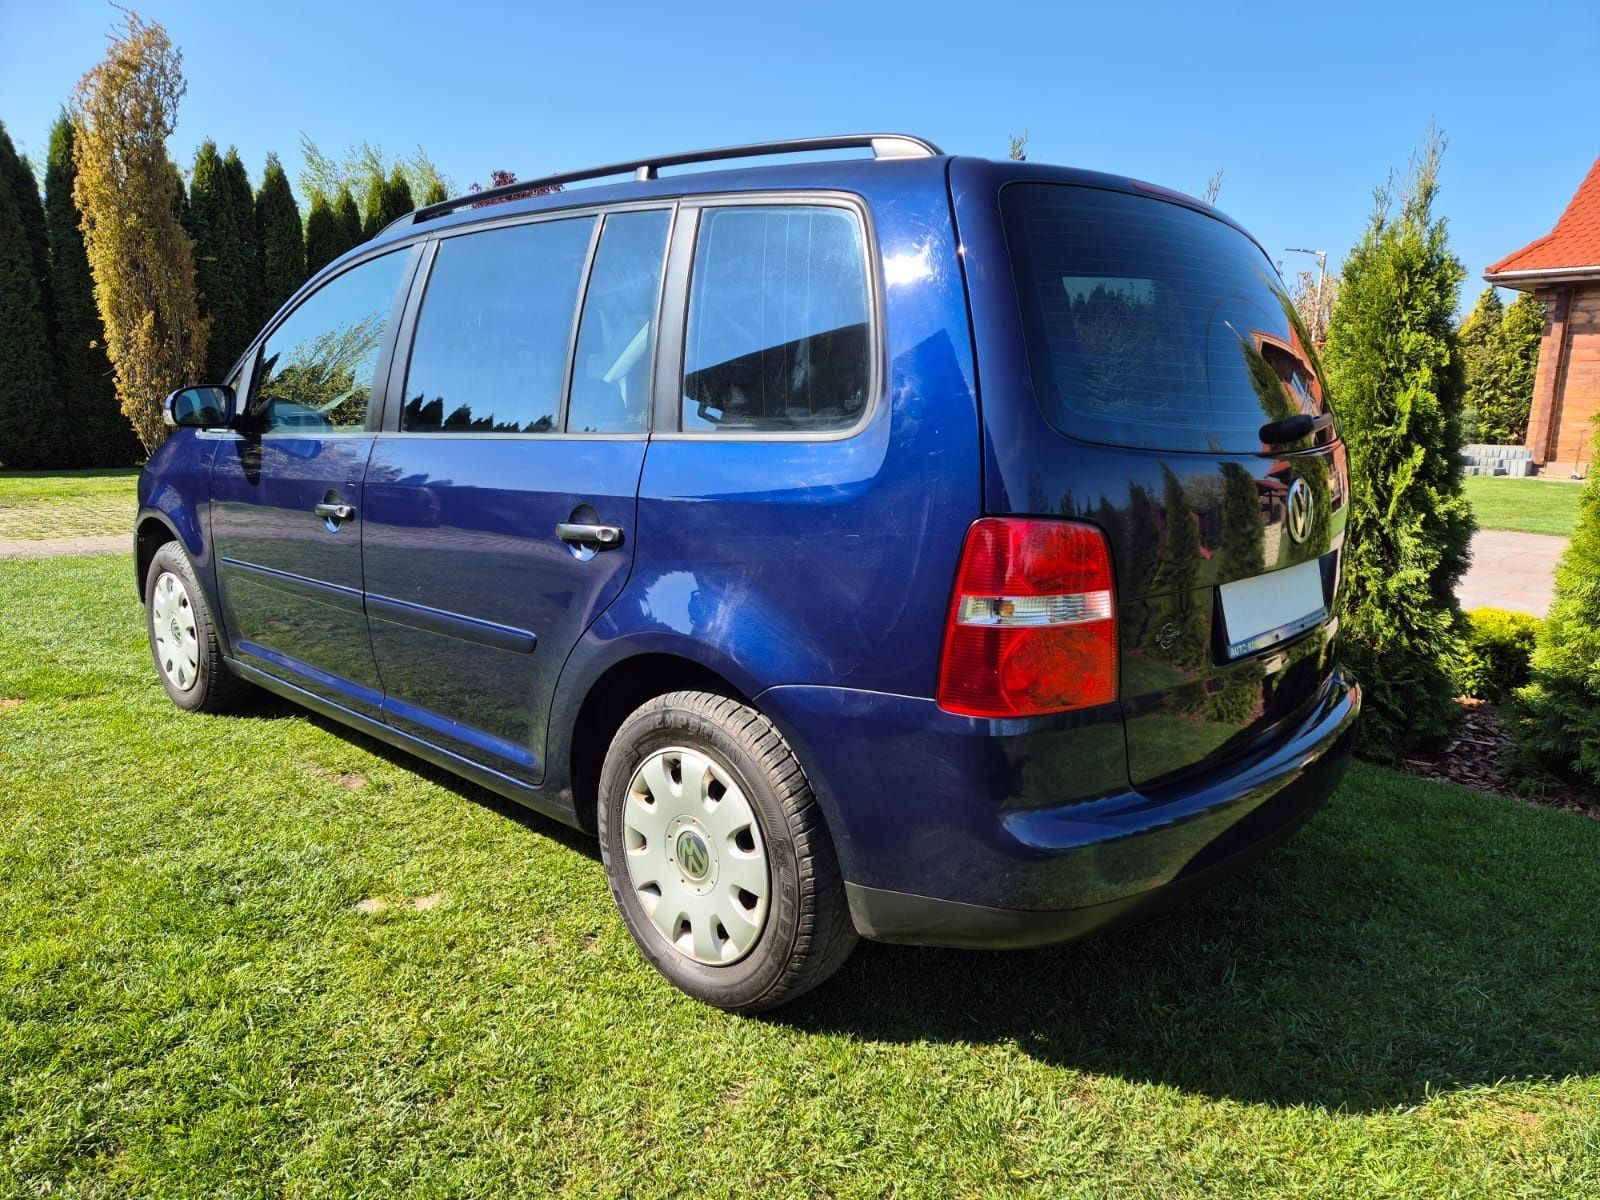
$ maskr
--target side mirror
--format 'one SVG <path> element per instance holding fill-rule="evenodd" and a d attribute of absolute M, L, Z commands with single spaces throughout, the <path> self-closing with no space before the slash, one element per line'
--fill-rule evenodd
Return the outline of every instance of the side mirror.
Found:
<path fill-rule="evenodd" d="M 189 427 L 210 428 L 230 425 L 234 419 L 236 400 L 233 388 L 226 386 L 197 386 L 174 391 L 166 399 L 163 406 L 164 422 L 171 427 Z"/>

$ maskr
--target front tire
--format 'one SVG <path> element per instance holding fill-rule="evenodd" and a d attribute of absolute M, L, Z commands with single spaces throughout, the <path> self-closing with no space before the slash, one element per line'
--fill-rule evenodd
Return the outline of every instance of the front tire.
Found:
<path fill-rule="evenodd" d="M 624 720 L 607 754 L 600 778 L 598 817 L 602 856 L 613 896 L 641 953 L 673 984 L 694 998 L 725 1010 L 748 1013 L 770 1010 L 818 986 L 840 968 L 856 941 L 833 848 L 811 788 L 786 742 L 767 718 L 740 702 L 710 693 L 678 692 L 652 699 Z"/>
<path fill-rule="evenodd" d="M 233 712 L 249 699 L 253 688 L 232 674 L 224 661 L 213 616 L 188 556 L 178 542 L 172 540 L 157 549 L 146 574 L 145 591 L 147 633 L 157 673 L 171 700 L 184 710 L 212 713 Z"/>

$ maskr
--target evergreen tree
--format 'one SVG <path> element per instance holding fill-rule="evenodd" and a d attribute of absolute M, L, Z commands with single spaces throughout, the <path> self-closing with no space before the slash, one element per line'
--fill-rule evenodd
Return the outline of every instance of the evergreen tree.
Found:
<path fill-rule="evenodd" d="M 438 178 L 429 183 L 427 190 L 424 195 L 423 206 L 441 203 L 448 199 L 447 190 L 443 181 Z"/>
<path fill-rule="evenodd" d="M 1369 226 L 1346 260 L 1340 296 L 1330 323 L 1326 362 L 1342 421 L 1353 478 L 1341 604 L 1346 660 L 1367 691 L 1361 749 L 1372 757 L 1390 760 L 1447 732 L 1454 719 L 1452 670 L 1460 653 L 1462 617 L 1453 592 L 1466 563 L 1474 521 L 1462 489 L 1460 456 L 1463 383 L 1452 316 L 1464 270 L 1449 248 L 1445 221 L 1434 214 L 1442 140 L 1434 134 L 1414 160 L 1396 211 L 1389 189 L 1379 189 Z"/>
<path fill-rule="evenodd" d="M 1485 408 L 1493 409 L 1495 396 L 1500 388 L 1498 343 L 1504 310 L 1495 287 L 1488 287 L 1480 296 L 1472 311 L 1459 326 L 1457 341 L 1464 375 L 1464 437 L 1467 442 L 1495 441 L 1485 434 L 1481 415 Z"/>
<path fill-rule="evenodd" d="M 196 278 L 201 312 L 211 319 L 210 345 L 204 368 L 205 381 L 220 383 L 257 328 L 255 309 L 256 295 L 250 291 L 251 265 L 255 260 L 253 221 L 241 228 L 241 213 L 226 162 L 219 154 L 215 142 L 207 138 L 198 151 L 192 175 L 189 204 L 189 232 L 194 241 Z"/>
<path fill-rule="evenodd" d="M 341 254 L 361 244 L 366 238 L 360 213 L 355 200 L 349 189 L 344 189 L 340 194 L 334 208 L 342 233 L 339 253 Z"/>
<path fill-rule="evenodd" d="M 263 237 L 256 218 L 255 197 L 247 171 L 235 147 L 231 147 L 223 161 L 227 190 L 243 244 L 244 254 L 240 262 L 246 306 L 248 331 L 234 349 L 235 358 L 271 313 L 265 310 L 265 275 Z"/>
<path fill-rule="evenodd" d="M 304 235 L 299 211 L 283 169 L 275 154 L 269 154 L 261 188 L 256 197 L 255 208 L 256 225 L 260 232 L 264 273 L 263 314 L 262 323 L 286 301 L 306 278 Z"/>
<path fill-rule="evenodd" d="M 48 336 L 53 344 L 57 326 L 51 284 L 48 254 L 48 243 L 43 205 L 30 161 L 15 152 L 8 139 L 8 148 L 0 153 L 0 173 L 7 178 L 20 205 L 19 215 L 24 225 L 31 274 L 39 293 Z"/>
<path fill-rule="evenodd" d="M 396 166 L 387 182 L 385 189 L 385 226 L 412 212 L 416 207 L 408 180 L 400 168 Z"/>
<path fill-rule="evenodd" d="M 1516 731 L 1521 748 L 1563 773 L 1571 773 L 1591 785 L 1600 785 L 1600 471 L 1592 470 L 1579 498 L 1577 523 L 1570 543 L 1557 568 L 1553 605 L 1539 630 L 1531 661 L 1532 681 L 1516 693 Z M 1596 452 L 1600 454 L 1600 435 L 1596 435 Z"/>
<path fill-rule="evenodd" d="M 166 149 L 185 87 L 180 56 L 162 27 L 125 9 L 122 28 L 112 36 L 106 58 L 79 81 L 70 104 L 74 125 L 75 199 L 83 215 L 82 232 L 120 403 L 146 451 L 156 450 L 168 433 L 161 416 L 162 399 L 178 381 L 194 379 L 203 369 L 209 324 L 197 311 L 192 239 L 179 222 L 178 175 Z"/>
<path fill-rule="evenodd" d="M 380 175 L 369 180 L 364 192 L 362 204 L 363 214 L 360 241 L 369 240 L 387 224 L 384 215 L 386 210 L 387 192 L 386 182 Z"/>
<path fill-rule="evenodd" d="M 319 194 L 313 199 L 305 227 L 305 246 L 304 250 L 308 277 L 339 256 L 346 248 L 343 228 L 325 196 Z"/>
<path fill-rule="evenodd" d="M 70 120 L 63 114 L 51 132 L 46 181 L 45 214 L 58 327 L 56 379 L 62 404 L 72 415 L 75 465 L 97 467 L 127 466 L 139 460 L 140 448 L 132 427 L 118 406 L 111 365 L 106 353 L 104 333 L 94 299 L 93 284 L 81 231 L 82 218 L 72 193 L 77 169 L 72 159 L 74 132 Z"/>
<path fill-rule="evenodd" d="M 1520 444 L 1526 439 L 1540 348 L 1545 322 L 1544 304 L 1529 294 L 1521 294 L 1505 311 L 1494 346 L 1498 391 L 1493 402 L 1480 407 L 1480 421 L 1487 440 L 1508 444 Z"/>
<path fill-rule="evenodd" d="M 57 407 L 53 382 L 51 341 L 32 234 L 35 222 L 30 206 L 40 207 L 36 186 L 20 187 L 22 174 L 32 175 L 20 160 L 8 135 L 0 124 L 0 465 L 11 469 L 60 466 L 61 413 Z M 42 210 L 37 225 L 43 228 Z"/>

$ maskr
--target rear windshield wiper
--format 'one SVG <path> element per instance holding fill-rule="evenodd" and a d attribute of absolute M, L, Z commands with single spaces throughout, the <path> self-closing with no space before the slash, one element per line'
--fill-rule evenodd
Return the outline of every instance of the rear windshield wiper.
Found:
<path fill-rule="evenodd" d="M 1334 419 L 1332 413 L 1323 413 L 1316 416 L 1302 413 L 1263 424 L 1258 435 L 1263 445 L 1274 446 L 1297 441 L 1318 433 L 1332 425 Z"/>

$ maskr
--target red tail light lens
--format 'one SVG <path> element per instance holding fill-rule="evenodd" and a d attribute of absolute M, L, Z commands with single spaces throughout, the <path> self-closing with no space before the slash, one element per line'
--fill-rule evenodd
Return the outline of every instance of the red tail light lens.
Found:
<path fill-rule="evenodd" d="M 948 711 L 982 717 L 1023 717 L 1100 705 L 1117 699 L 1117 647 L 1114 594 L 1109 548 L 1103 534 L 1094 526 L 1062 521 L 992 518 L 977 521 L 968 532 L 949 614 L 940 669 L 938 704 Z"/>

